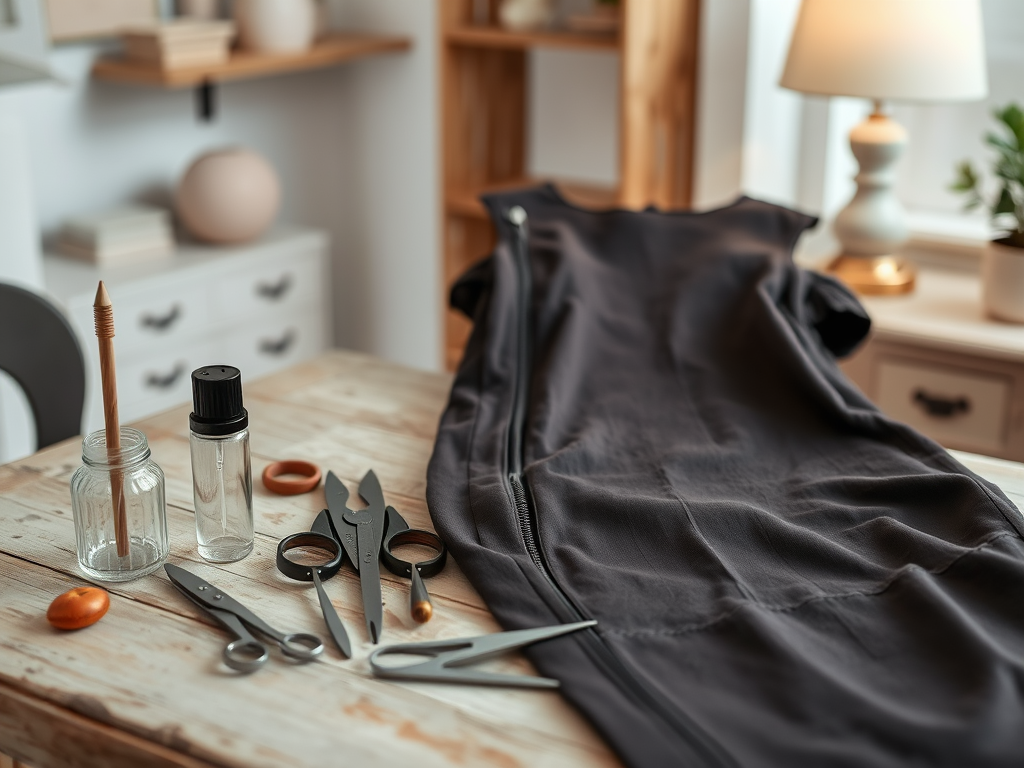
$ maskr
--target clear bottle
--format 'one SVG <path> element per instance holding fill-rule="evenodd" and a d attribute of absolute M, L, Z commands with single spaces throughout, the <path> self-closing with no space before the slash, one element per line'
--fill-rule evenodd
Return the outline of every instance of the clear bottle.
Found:
<path fill-rule="evenodd" d="M 198 551 L 203 558 L 211 562 L 232 562 L 244 558 L 252 550 L 254 537 L 251 470 L 247 413 L 242 404 L 241 375 L 237 368 L 224 365 L 199 368 L 192 373 L 194 411 L 190 416 L 190 441 Z"/>
<path fill-rule="evenodd" d="M 105 430 L 94 431 L 84 439 L 82 451 L 83 464 L 72 476 L 70 485 L 79 564 L 82 570 L 92 579 L 114 582 L 127 581 L 154 572 L 166 558 L 169 548 L 166 520 L 164 473 L 152 459 L 145 434 L 132 428 L 121 427 L 120 453 L 112 457 L 107 454 Z M 113 488 L 123 489 L 127 543 L 125 555 L 118 554 Z"/>

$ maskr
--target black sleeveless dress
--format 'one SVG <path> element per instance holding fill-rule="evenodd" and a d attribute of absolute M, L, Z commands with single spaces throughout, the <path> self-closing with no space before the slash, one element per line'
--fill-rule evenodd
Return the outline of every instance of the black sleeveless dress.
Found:
<path fill-rule="evenodd" d="M 527 652 L 542 674 L 560 679 L 563 692 L 631 766 L 1024 766 L 1024 518 L 998 489 L 966 469 L 937 444 L 879 412 L 844 376 L 834 362 L 862 341 L 871 324 L 856 299 L 837 282 L 794 266 L 791 247 L 813 218 L 748 198 L 709 213 L 593 212 L 575 208 L 547 187 L 486 198 L 500 236 L 495 252 L 454 286 L 452 303 L 473 319 L 474 329 L 444 414 L 428 474 L 428 502 L 435 525 L 502 625 L 510 629 L 596 618 L 598 626 L 536 646 Z M 526 223 L 514 226 L 507 213 L 517 205 L 527 212 Z"/>

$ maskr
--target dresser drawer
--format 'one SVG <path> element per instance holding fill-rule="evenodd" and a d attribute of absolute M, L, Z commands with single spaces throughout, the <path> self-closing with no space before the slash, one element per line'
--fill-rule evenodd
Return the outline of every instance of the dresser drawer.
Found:
<path fill-rule="evenodd" d="M 118 379 L 119 401 L 123 421 L 130 421 L 173 406 L 191 401 L 191 372 L 199 367 L 218 363 L 219 345 L 215 342 L 194 340 L 178 349 L 154 354 L 139 358 L 130 358 L 118 365 Z"/>
<path fill-rule="evenodd" d="M 1009 378 L 903 360 L 882 358 L 878 362 L 875 401 L 882 411 L 893 418 L 906 423 L 945 446 L 985 451 L 1001 451 L 1006 444 L 1012 382 Z"/>
<path fill-rule="evenodd" d="M 191 402 L 191 371 L 201 366 L 220 362 L 220 344 L 201 338 L 194 338 L 173 349 L 133 355 L 118 355 L 117 360 L 117 376 L 119 417 L 122 424 L 137 420 L 179 404 Z M 83 428 L 87 433 L 104 427 L 100 374 L 95 361 L 89 361 L 88 395 L 85 406 Z"/>
<path fill-rule="evenodd" d="M 111 289 L 115 318 L 115 350 L 119 355 L 145 351 L 156 345 L 163 347 L 178 346 L 185 340 L 203 331 L 211 321 L 207 291 L 183 281 L 169 281 L 160 287 L 159 292 Z M 81 297 L 72 309 L 75 322 L 85 337 L 94 336 L 92 299 Z"/>
<path fill-rule="evenodd" d="M 244 382 L 311 358 L 326 348 L 326 336 L 319 308 L 311 308 L 308 312 L 301 314 L 278 313 L 237 331 L 224 340 L 224 360 L 242 371 Z"/>
<path fill-rule="evenodd" d="M 322 263 L 320 254 L 315 252 L 300 252 L 286 259 L 277 257 L 257 263 L 240 274 L 234 273 L 221 276 L 216 284 L 214 310 L 219 320 L 232 321 L 244 318 L 258 319 L 269 312 L 301 308 L 312 299 L 320 297 L 323 288 Z"/>

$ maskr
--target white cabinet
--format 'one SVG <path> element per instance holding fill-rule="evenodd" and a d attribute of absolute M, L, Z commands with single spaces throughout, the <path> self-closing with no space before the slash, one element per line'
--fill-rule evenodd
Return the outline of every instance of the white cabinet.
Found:
<path fill-rule="evenodd" d="M 862 298 L 874 324 L 870 340 L 842 366 L 853 382 L 888 415 L 911 426 L 945 446 L 1018 461 L 1024 460 L 1024 326 L 987 319 L 982 310 L 978 274 L 922 268 L 915 292 L 907 296 Z"/>
<path fill-rule="evenodd" d="M 241 369 L 244 388 L 245 382 L 315 356 L 330 345 L 329 261 L 327 235 L 314 230 L 281 230 L 255 243 L 237 247 L 184 246 L 163 261 L 112 268 L 100 268 L 55 256 L 44 258 L 47 290 L 64 306 L 83 347 L 88 369 L 87 401 L 83 420 L 83 432 L 102 428 L 102 405 L 92 307 L 99 279 L 104 281 L 114 305 L 119 408 L 122 423 L 135 420 L 191 400 L 190 372 L 203 365 L 228 364 Z"/>

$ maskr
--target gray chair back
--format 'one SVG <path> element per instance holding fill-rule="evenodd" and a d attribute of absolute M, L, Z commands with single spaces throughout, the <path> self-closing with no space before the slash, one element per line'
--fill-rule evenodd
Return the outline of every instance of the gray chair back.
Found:
<path fill-rule="evenodd" d="M 35 419 L 38 449 L 79 434 L 85 394 L 85 373 L 84 360 L 74 332 L 61 312 L 40 296 L 17 286 L 0 283 L 0 369 L 9 374 L 25 392 Z"/>

